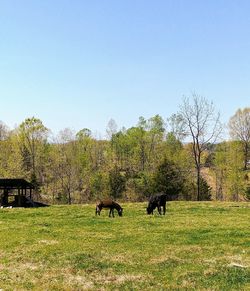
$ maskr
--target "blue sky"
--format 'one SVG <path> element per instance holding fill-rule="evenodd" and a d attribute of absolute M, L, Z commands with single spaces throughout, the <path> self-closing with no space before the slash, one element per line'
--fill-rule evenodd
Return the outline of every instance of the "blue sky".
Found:
<path fill-rule="evenodd" d="M 188 96 L 194 91 L 212 101 L 221 113 L 223 123 L 228 121 L 238 108 L 250 106 L 250 1 L 212 0 L 208 1 L 198 0 L 81 0 L 15 0 L 0 0 L 0 119 L 11 128 L 21 123 L 25 118 L 33 116 L 41 119 L 45 125 L 55 133 L 67 127 L 77 130 L 88 128 L 94 133 L 98 133 L 104 136 L 107 123 L 112 117 L 120 128 L 124 126 L 128 128 L 136 124 L 140 116 L 147 118 L 159 114 L 165 119 L 177 111 L 184 95 Z"/>

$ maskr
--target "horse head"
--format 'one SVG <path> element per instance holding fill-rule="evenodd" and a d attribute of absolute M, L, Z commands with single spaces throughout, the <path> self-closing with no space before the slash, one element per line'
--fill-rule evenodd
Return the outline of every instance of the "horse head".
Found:
<path fill-rule="evenodd" d="M 118 215 L 121 216 L 122 216 L 123 210 L 122 206 L 118 211 Z"/>
<path fill-rule="evenodd" d="M 154 209 L 153 208 L 150 204 L 146 209 L 147 213 L 148 214 L 152 214 Z"/>

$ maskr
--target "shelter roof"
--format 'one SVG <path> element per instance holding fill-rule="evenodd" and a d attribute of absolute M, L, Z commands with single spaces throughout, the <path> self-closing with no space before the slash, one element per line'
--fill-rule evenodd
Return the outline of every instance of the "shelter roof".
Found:
<path fill-rule="evenodd" d="M 24 188 L 22 189 L 29 188 L 34 189 L 34 188 L 33 184 L 28 182 L 24 179 L 14 179 L 8 178 L 6 179 L 0 179 L 0 189 L 4 189 L 8 188 L 13 189 Z"/>

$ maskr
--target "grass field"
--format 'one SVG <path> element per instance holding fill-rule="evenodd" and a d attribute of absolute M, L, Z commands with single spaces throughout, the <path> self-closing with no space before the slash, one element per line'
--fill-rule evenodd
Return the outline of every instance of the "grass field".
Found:
<path fill-rule="evenodd" d="M 54 206 L 45 208 L 29 209 L 0 209 L 0 290 L 139 290 L 250 290 L 250 203 L 184 202 L 169 202 L 166 216 L 149 216 L 145 214 L 146 203 L 124 204 L 124 217 L 108 218 L 108 211 L 103 210 L 100 217 L 94 217 L 95 205 L 65 206 Z"/>

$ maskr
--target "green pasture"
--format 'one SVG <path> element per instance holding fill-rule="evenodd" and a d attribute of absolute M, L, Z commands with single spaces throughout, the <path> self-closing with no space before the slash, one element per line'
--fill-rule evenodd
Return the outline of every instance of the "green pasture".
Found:
<path fill-rule="evenodd" d="M 149 216 L 145 213 L 146 203 L 121 203 L 124 208 L 124 216 L 112 218 L 108 218 L 108 211 L 103 210 L 101 216 L 95 217 L 95 205 L 52 206 L 44 208 L 30 209 L 0 209 L 0 290 L 250 290 L 250 203 L 188 202 L 169 202 L 166 216 L 157 215 Z"/>

